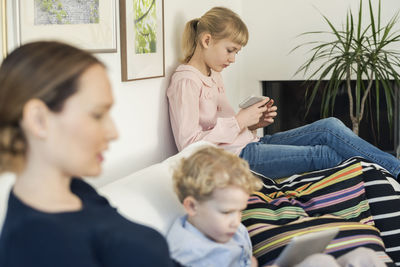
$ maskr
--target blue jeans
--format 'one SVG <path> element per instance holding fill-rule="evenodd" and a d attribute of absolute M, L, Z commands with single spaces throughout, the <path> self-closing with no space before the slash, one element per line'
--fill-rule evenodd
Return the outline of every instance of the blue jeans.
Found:
<path fill-rule="evenodd" d="M 396 177 L 400 174 L 400 160 L 388 153 L 382 151 L 359 137 L 355 134 L 339 120 L 335 118 L 326 118 L 298 128 L 262 137 L 258 142 L 249 143 L 242 151 L 239 156 L 247 160 L 252 170 L 262 174 L 271 178 L 278 178 L 301 173 L 333 167 L 344 160 L 354 156 L 360 156 L 378 164 L 386 169 Z"/>

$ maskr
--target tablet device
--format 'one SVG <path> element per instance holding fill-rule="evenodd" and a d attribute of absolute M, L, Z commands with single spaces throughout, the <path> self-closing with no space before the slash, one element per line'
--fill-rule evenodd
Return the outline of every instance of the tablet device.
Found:
<path fill-rule="evenodd" d="M 322 253 L 330 242 L 335 238 L 339 231 L 338 227 L 337 228 L 329 229 L 293 237 L 288 245 L 284 249 L 274 263 L 280 267 L 289 267 L 298 264 L 302 261 L 307 257 L 313 254 L 318 253 Z"/>
<path fill-rule="evenodd" d="M 262 96 L 252 96 L 254 95 L 250 96 L 241 102 L 239 105 L 240 108 L 244 109 L 261 101 L 267 98 L 268 97 Z"/>

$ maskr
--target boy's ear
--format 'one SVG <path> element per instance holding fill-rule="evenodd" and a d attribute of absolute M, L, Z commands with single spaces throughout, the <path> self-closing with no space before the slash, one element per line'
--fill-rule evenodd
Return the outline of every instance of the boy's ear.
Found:
<path fill-rule="evenodd" d="M 210 45 L 212 37 L 211 34 L 207 33 L 206 33 L 202 35 L 201 38 L 201 44 L 203 48 L 208 48 Z"/>
<path fill-rule="evenodd" d="M 190 196 L 187 196 L 183 201 L 183 206 L 186 212 L 189 216 L 193 216 L 196 215 L 197 211 L 197 208 L 198 202 L 194 197 Z"/>
<path fill-rule="evenodd" d="M 40 139 L 46 138 L 47 136 L 48 123 L 47 118 L 49 110 L 45 103 L 38 99 L 31 99 L 24 105 L 21 124 L 25 131 L 36 137 Z"/>

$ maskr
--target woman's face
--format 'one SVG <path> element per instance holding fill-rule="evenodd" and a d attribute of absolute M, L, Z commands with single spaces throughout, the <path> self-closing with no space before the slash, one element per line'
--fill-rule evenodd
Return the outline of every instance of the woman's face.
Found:
<path fill-rule="evenodd" d="M 117 138 L 117 132 L 113 121 L 110 116 L 109 111 L 113 103 L 113 98 L 110 83 L 106 71 L 102 66 L 98 64 L 90 67 L 83 73 L 79 80 L 77 92 L 66 100 L 62 111 L 57 113 L 51 112 L 49 118 L 49 128 L 46 152 L 47 152 L 46 159 L 64 175 L 69 176 L 95 176 L 101 174 L 101 165 L 104 158 L 102 154 L 108 147 L 109 141 Z"/>

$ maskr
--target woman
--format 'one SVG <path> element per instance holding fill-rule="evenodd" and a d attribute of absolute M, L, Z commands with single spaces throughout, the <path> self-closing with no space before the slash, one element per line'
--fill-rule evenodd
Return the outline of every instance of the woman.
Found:
<path fill-rule="evenodd" d="M 16 182 L 10 194 L 7 213 L 0 239 L 0 267 L 21 266 L 165 266 L 172 266 L 165 240 L 158 232 L 147 227 L 130 222 L 117 213 L 113 207 L 90 186 L 79 177 L 100 175 L 103 158 L 102 154 L 108 147 L 108 143 L 117 138 L 117 131 L 109 113 L 113 100 L 110 82 L 107 77 L 105 66 L 91 54 L 68 45 L 56 42 L 36 42 L 21 46 L 11 53 L 4 61 L 0 69 L 0 172 L 13 171 L 17 174 Z"/>
<path fill-rule="evenodd" d="M 361 156 L 384 167 L 396 177 L 400 175 L 400 161 L 391 155 L 380 150 L 357 136 L 341 122 L 334 118 L 324 119 L 308 125 L 284 132 L 258 138 L 252 130 L 270 125 L 277 114 L 273 101 L 268 98 L 236 113 L 227 101 L 225 90 L 220 72 L 231 64 L 235 62 L 235 56 L 248 41 L 248 31 L 246 26 L 237 14 L 227 8 L 215 7 L 208 11 L 200 18 L 187 22 L 183 35 L 182 41 L 184 54 L 183 64 L 178 67 L 172 77 L 167 93 L 170 106 L 171 123 L 176 143 L 179 150 L 194 142 L 201 140 L 209 141 L 234 153 L 247 160 L 252 170 L 273 178 L 285 177 L 294 174 L 333 167 L 344 160 L 354 156 Z"/>

